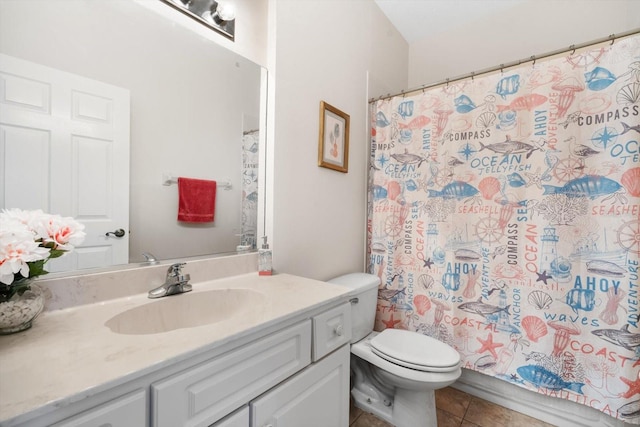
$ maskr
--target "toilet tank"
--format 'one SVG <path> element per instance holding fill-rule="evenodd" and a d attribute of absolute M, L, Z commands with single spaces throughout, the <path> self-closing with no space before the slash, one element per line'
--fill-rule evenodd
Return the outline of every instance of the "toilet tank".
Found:
<path fill-rule="evenodd" d="M 359 341 L 373 331 L 375 319 L 376 311 L 378 288 L 380 281 L 379 277 L 375 275 L 364 273 L 352 273 L 337 277 L 328 281 L 330 283 L 341 285 L 351 289 L 350 295 L 351 303 L 352 325 L 352 342 Z"/>

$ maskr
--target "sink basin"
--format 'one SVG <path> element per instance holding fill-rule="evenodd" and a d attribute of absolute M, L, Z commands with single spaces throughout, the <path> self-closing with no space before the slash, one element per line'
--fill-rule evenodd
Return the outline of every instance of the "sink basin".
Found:
<path fill-rule="evenodd" d="M 112 317 L 105 324 L 112 332 L 129 335 L 142 335 L 163 333 L 179 329 L 196 327 L 230 320 L 256 311 L 256 308 L 265 303 L 266 298 L 264 294 L 250 289 L 221 289 L 202 292 L 191 292 L 164 297 L 127 310 Z"/>

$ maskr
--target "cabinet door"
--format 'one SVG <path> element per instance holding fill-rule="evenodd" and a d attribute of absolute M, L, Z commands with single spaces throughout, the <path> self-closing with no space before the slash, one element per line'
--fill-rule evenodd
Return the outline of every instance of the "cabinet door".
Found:
<path fill-rule="evenodd" d="M 251 427 L 258 427 L 276 426 L 281 427 L 348 427 L 349 403 L 350 349 L 349 345 L 345 345 L 333 353 L 289 379 L 251 403 Z"/>
<path fill-rule="evenodd" d="M 139 390 L 93 408 L 82 413 L 53 425 L 52 427 L 127 427 L 136 426 L 143 427 L 148 425 L 147 420 L 147 407 L 145 390 Z"/>
<path fill-rule="evenodd" d="M 307 320 L 228 352 L 187 370 L 151 385 L 152 407 L 152 422 L 154 427 L 206 427 L 219 420 L 236 409 L 302 369 L 310 363 L 311 355 L 311 321 Z"/>

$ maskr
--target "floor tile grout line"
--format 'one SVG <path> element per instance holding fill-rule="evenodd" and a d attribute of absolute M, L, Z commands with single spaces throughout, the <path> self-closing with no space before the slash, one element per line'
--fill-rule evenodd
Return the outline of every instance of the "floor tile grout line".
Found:
<path fill-rule="evenodd" d="M 473 403 L 474 399 L 477 399 L 473 396 L 471 396 L 471 399 L 470 399 L 468 404 L 467 407 L 466 406 L 462 419 L 463 417 L 463 423 L 466 419 L 466 416 L 472 403 Z"/>

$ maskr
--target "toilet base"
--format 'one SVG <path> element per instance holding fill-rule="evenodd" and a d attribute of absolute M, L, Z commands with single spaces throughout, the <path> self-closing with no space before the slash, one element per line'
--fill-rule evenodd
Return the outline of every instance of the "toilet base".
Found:
<path fill-rule="evenodd" d="M 350 392 L 354 400 L 355 406 L 380 418 L 392 424 L 397 427 L 437 427 L 437 416 L 435 404 L 435 395 L 434 390 L 417 391 L 413 390 L 397 390 L 394 400 L 390 406 L 386 406 L 383 400 L 372 398 L 359 390 L 354 389 Z"/>
<path fill-rule="evenodd" d="M 352 355 L 351 365 L 352 377 L 352 387 L 351 392 L 355 406 L 380 418 L 398 427 L 437 427 L 437 421 L 434 389 L 406 389 L 397 387 L 391 388 L 385 385 L 377 377 L 380 372 L 367 363 Z"/>
<path fill-rule="evenodd" d="M 387 406 L 384 400 L 379 398 L 370 396 L 357 389 L 351 389 L 351 395 L 354 401 L 354 405 L 364 411 L 372 414 L 386 421 L 391 422 L 392 414 L 392 406 Z M 392 405 L 394 403 L 388 402 Z"/>

